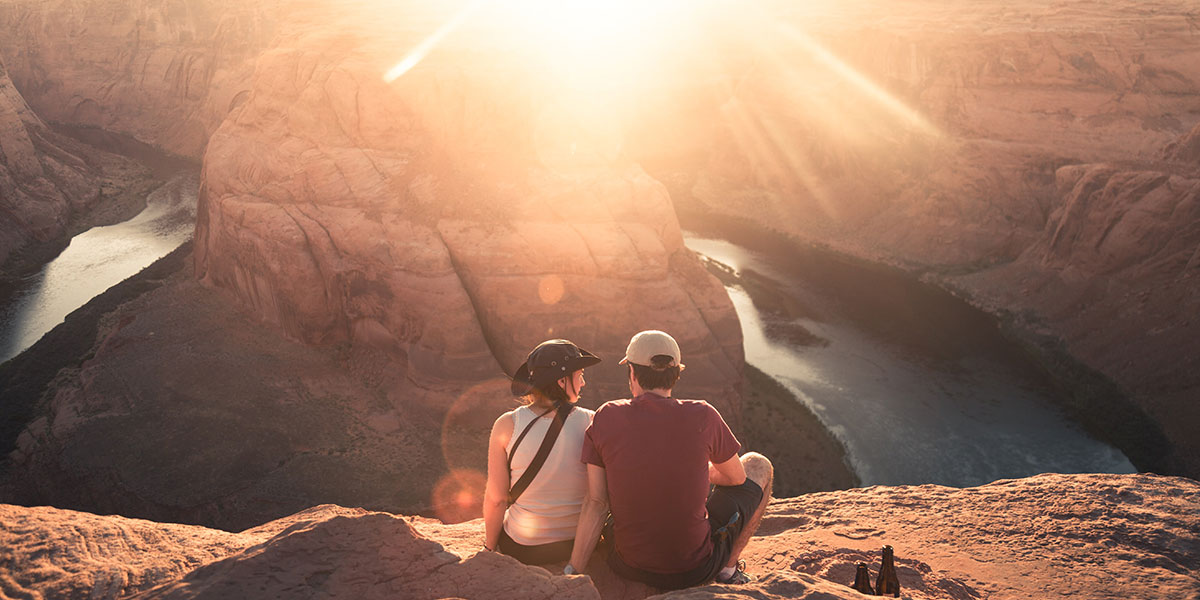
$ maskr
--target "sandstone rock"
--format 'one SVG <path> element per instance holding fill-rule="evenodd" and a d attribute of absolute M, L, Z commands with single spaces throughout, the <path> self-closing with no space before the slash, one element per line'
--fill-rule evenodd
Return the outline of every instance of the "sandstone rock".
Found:
<path fill-rule="evenodd" d="M 421 390 L 405 379 L 387 359 L 367 351 L 314 349 L 282 339 L 250 316 L 236 312 L 222 295 L 193 281 L 189 272 L 176 274 L 160 288 L 128 302 L 102 320 L 96 343 L 81 366 L 61 371 L 41 416 L 27 429 L 5 469 L 6 501 L 30 505 L 47 505 L 240 530 L 323 502 L 444 515 L 434 489 L 451 468 L 480 473 L 486 461 L 486 429 L 466 427 L 463 418 L 445 418 L 449 406 L 470 404 L 473 415 L 497 415 L 513 405 L 502 393 L 501 381 L 460 398 Z M 460 444 L 458 453 L 443 452 L 442 438 L 478 440 Z M 470 489 L 468 508 L 478 511 L 481 489 Z"/>
<path fill-rule="evenodd" d="M 405 367 L 406 377 L 428 389 L 450 389 L 513 371 L 536 342 L 566 336 L 609 360 L 590 374 L 589 402 L 626 395 L 624 375 L 615 364 L 631 335 L 640 329 L 661 328 L 678 335 L 691 370 L 680 394 L 708 398 L 737 426 L 742 357 L 740 325 L 720 283 L 705 272 L 684 246 L 667 191 L 637 166 L 605 154 L 582 127 L 559 124 L 553 91 L 532 73 L 515 70 L 507 55 L 455 42 L 389 85 L 381 77 L 398 58 L 395 50 L 420 39 L 421 31 L 368 22 L 359 15 L 291 28 L 259 59 L 250 97 L 212 137 L 205 160 L 205 187 L 197 230 L 197 275 L 207 284 L 227 289 L 290 337 L 312 344 L 351 343 L 379 348 Z M 447 115 L 447 106 L 464 107 Z"/>
<path fill-rule="evenodd" d="M 513 406 L 502 379 L 539 340 L 568 336 L 609 360 L 590 374 L 585 405 L 628 394 L 617 360 L 634 331 L 655 326 L 675 330 L 691 368 L 680 393 L 710 399 L 737 426 L 742 357 L 740 327 L 725 291 L 684 247 L 666 190 L 638 167 L 592 147 L 587 136 L 556 116 L 558 108 L 533 81 L 483 48 L 437 55 L 390 85 L 381 76 L 432 24 L 417 19 L 397 26 L 369 12 L 296 2 L 286 24 L 272 30 L 272 5 L 191 4 L 188 8 L 86 5 L 16 5 L 7 13 L 26 42 L 22 85 L 62 112 L 63 93 L 79 101 L 79 110 L 55 117 L 130 132 L 168 149 L 192 153 L 212 114 L 224 117 L 233 83 L 248 91 L 207 145 L 196 238 L 196 276 L 221 292 L 177 281 L 109 315 L 88 361 L 58 377 L 38 426 L 26 430 L 7 477 L 14 500 L 238 529 L 325 501 L 470 519 L 477 515 L 488 427 L 499 413 Z M 102 21 L 71 48 L 59 47 L 46 22 Z M 258 59 L 253 80 L 238 80 L 239 66 L 268 31 L 278 34 Z M 125 34 L 144 41 L 112 63 L 108 53 Z M 104 76 L 114 81 L 106 101 L 82 101 Z M 98 57 L 84 73 L 74 52 L 85 47 Z M 306 349 L 252 323 L 261 318 Z"/>
<path fill-rule="evenodd" d="M 974 303 L 1003 316 L 1031 336 L 1060 338 L 1066 351 L 1113 381 L 1167 434 L 1174 447 L 1167 459 L 1142 462 L 1143 467 L 1193 476 L 1200 472 L 1193 436 L 1183 431 L 1196 423 L 1196 341 L 1197 255 L 1195 196 L 1196 99 L 1200 96 L 1200 58 L 1188 3 L 1137 4 L 1104 2 L 951 6 L 933 2 L 905 3 L 902 14 L 894 5 L 866 2 L 832 8 L 774 6 L 767 10 L 782 26 L 747 17 L 746 28 L 758 27 L 760 45 L 746 46 L 737 35 L 721 41 L 726 60 L 707 72 L 721 104 L 692 107 L 687 119 L 702 115 L 721 124 L 684 146 L 647 148 L 646 157 L 660 165 L 650 172 L 669 178 L 676 201 L 714 216 L 743 218 L 857 256 L 928 274 Z M 734 71 L 736 85 L 721 88 L 727 70 Z"/>
<path fill-rule="evenodd" d="M 225 559 L 201 567 L 180 580 L 146 592 L 138 598 L 227 598 L 231 597 L 348 598 L 440 598 L 457 597 L 526 598 L 596 598 L 600 596 L 584 577 L 553 577 L 543 569 L 525 566 L 510 557 L 487 552 L 463 558 L 446 551 L 435 541 L 425 538 L 401 517 L 382 513 L 337 514 L 337 507 L 319 507 L 288 519 L 295 522 L 272 537 L 260 536 L 261 542 Z M 258 529 L 241 534 L 253 537 Z"/>
<path fill-rule="evenodd" d="M 0 55 L 8 57 L 13 80 L 36 112 L 47 121 L 99 127 L 128 134 L 173 153 L 199 158 L 210 135 L 233 107 L 243 100 L 255 58 L 273 34 L 280 3 L 272 2 L 245 2 L 129 3 L 90 0 L 83 2 L 10 3 L 0 13 L 0 28 L 7 32 L 0 41 Z"/>
<path fill-rule="evenodd" d="M 13 252 L 35 242 L 48 242 L 64 234 L 74 213 L 93 204 L 101 194 L 96 169 L 85 161 L 85 155 L 77 154 L 83 145 L 65 143 L 65 139 L 52 133 L 33 112 L 13 85 L 4 63 L 0 59 L 0 211 L 5 217 L 0 223 L 0 265 L 4 265 Z"/>
<path fill-rule="evenodd" d="M 895 546 L 903 596 L 920 600 L 1068 596 L 1096 598 L 1186 598 L 1200 589 L 1192 567 L 1200 546 L 1200 488 L 1194 480 L 1143 475 L 1044 475 L 965 489 L 930 486 L 856 489 L 774 501 L 744 555 L 757 581 L 745 586 L 710 585 L 663 594 L 613 577 L 599 552 L 584 576 L 557 576 L 558 566 L 527 567 L 504 555 L 478 552 L 482 521 L 446 525 L 434 520 L 322 505 L 237 534 L 53 509 L 0 505 L 4 594 L 15 596 L 115 598 L 141 591 L 137 598 L 395 597 L 440 598 L 548 597 L 626 599 L 655 598 L 861 598 L 848 587 L 858 560 L 878 569 L 878 548 L 885 543 Z"/>
<path fill-rule="evenodd" d="M 1193 165 L 1200 165 L 1200 125 L 1197 125 L 1191 132 L 1177 140 L 1167 145 L 1163 153 L 1165 158 L 1169 160 L 1173 160 L 1191 163 Z"/>
<path fill-rule="evenodd" d="M 748 549 L 748 562 L 770 568 L 786 567 L 838 581 L 853 581 L 854 564 L 861 559 L 877 570 L 879 548 L 886 543 L 896 547 L 899 579 L 907 597 L 986 598 L 1017 598 L 1080 595 L 1098 598 L 1186 596 L 1195 592 L 1197 581 L 1186 566 L 1197 548 L 1192 509 L 1200 491 L 1194 480 L 1141 475 L 1125 476 L 1048 474 L 960 490 L 935 486 L 873 488 L 805 496 L 776 503 L 760 528 L 760 536 Z M 965 515 L 988 515 L 978 521 Z"/>
<path fill-rule="evenodd" d="M 116 516 L 102 516 L 47 507 L 29 508 L 0 504 L 0 549 L 0 598 L 113 598 L 124 597 L 182 576 L 200 566 L 239 551 L 252 543 L 243 536 L 196 526 L 159 523 Z"/>
<path fill-rule="evenodd" d="M 1200 447 L 1191 431 L 1200 416 L 1194 399 L 1200 391 L 1200 353 L 1191 351 L 1200 333 L 1200 325 L 1194 317 L 1200 309 L 1200 227 L 1200 172 L 1179 169 L 1168 164 L 1149 164 L 1142 168 L 1109 163 L 1065 166 L 1057 171 L 1058 194 L 1043 234 L 1012 263 L 954 280 L 987 306 L 1033 312 L 1069 342 L 1069 352 L 1126 386 L 1174 446 L 1156 468 L 1191 474 L 1200 469 Z"/>
<path fill-rule="evenodd" d="M 907 3 L 902 12 L 882 3 L 865 2 L 828 8 L 778 8 L 769 15 L 735 20 L 726 28 L 743 27 L 722 39 L 725 60 L 707 71 L 682 73 L 675 81 L 709 81 L 720 104 L 688 113 L 688 119 L 720 122 L 703 146 L 648 152 L 647 160 L 663 160 L 703 152 L 706 164 L 693 163 L 692 193 L 716 212 L 737 214 L 869 257 L 900 263 L 954 267 L 1009 260 L 1033 242 L 1046 220 L 1056 168 L 1068 163 L 1150 157 L 1198 121 L 1191 107 L 1200 91 L 1200 59 L 1194 46 L 1186 3 L 1164 2 L 1150 15 L 1130 3 L 1088 2 L 1086 9 L 1060 4 L 1018 7 L 973 3 L 970 10 L 934 2 Z M 731 92 L 721 85 L 731 76 L 738 82 Z"/>

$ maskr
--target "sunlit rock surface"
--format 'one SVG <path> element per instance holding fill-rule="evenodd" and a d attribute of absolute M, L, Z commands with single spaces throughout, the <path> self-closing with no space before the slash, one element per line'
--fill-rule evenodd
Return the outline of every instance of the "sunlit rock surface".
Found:
<path fill-rule="evenodd" d="M 1200 475 L 1200 445 L 1188 431 L 1197 421 L 1200 362 L 1200 239 L 1196 129 L 1200 116 L 1200 55 L 1193 3 L 1177 1 L 1133 2 L 1087 1 L 1031 4 L 926 2 L 781 5 L 777 20 L 751 16 L 733 22 L 758 33 L 759 44 L 747 48 L 736 34 L 720 39 L 727 61 L 740 76 L 731 86 L 712 76 L 712 88 L 732 90 L 717 102 L 695 101 L 682 120 L 718 123 L 705 134 L 678 147 L 646 147 L 642 159 L 656 176 L 670 183 L 677 204 L 755 222 L 865 258 L 891 263 L 931 277 L 1035 336 L 1061 339 L 1067 352 L 1112 379 L 1166 431 L 1174 449 L 1145 467 Z"/>
<path fill-rule="evenodd" d="M 607 360 L 588 372 L 587 407 L 628 393 L 619 359 L 631 334 L 649 327 L 668 329 L 680 339 L 689 369 L 679 394 L 709 399 L 738 427 L 742 356 L 740 326 L 724 289 L 685 248 L 666 189 L 542 94 L 546 83 L 492 48 L 454 42 L 390 84 L 382 76 L 447 15 L 395 21 L 407 9 L 394 3 L 296 3 L 250 75 L 237 76 L 238 52 L 249 50 L 266 4 L 235 8 L 209 3 L 182 10 L 82 4 L 122 32 L 156 30 L 153 56 L 183 69 L 202 46 L 230 44 L 215 57 L 234 62 L 198 73 L 187 92 L 149 77 L 117 75 L 113 104 L 111 126 L 184 153 L 214 105 L 230 115 L 207 145 L 195 248 L 196 283 L 176 280 L 104 317 L 97 342 L 78 367 L 63 371 L 17 441 L 2 493 L 20 504 L 42 504 L 239 529 L 324 502 L 438 514 L 452 521 L 478 515 L 488 431 L 497 414 L 514 406 L 504 378 L 538 341 L 567 336 Z M 32 27 L 71 5 L 24 5 L 7 8 Z M 77 32 L 89 44 L 125 47 L 100 29 Z M 230 95 L 225 83 L 247 86 L 233 106 L 214 100 Z M 50 82 L 54 62 L 31 51 L 27 59 L 45 64 Z M 127 110 L 146 119 L 123 121 Z M 387 7 L 387 20 L 370 11 Z"/>
<path fill-rule="evenodd" d="M 133 165 L 51 131 L 29 107 L 11 80 L 0 51 L 0 268 L 4 265 L 12 254 L 32 243 L 54 241 L 67 233 L 73 218 L 97 203 L 109 189 L 101 178 L 122 169 L 135 176 L 139 172 Z"/>
<path fill-rule="evenodd" d="M 1200 590 L 1193 563 L 1200 550 L 1200 486 L 1193 480 L 1140 475 L 1044 475 L 965 489 L 936 487 L 877 487 L 775 500 L 743 556 L 757 581 L 745 586 L 711 585 L 657 596 L 669 598 L 862 598 L 848 588 L 859 560 L 878 570 L 880 546 L 892 544 L 903 597 L 919 599 L 1005 599 L 1083 596 L 1090 598 L 1191 598 Z M 323 505 L 238 533 L 53 509 L 0 505 L 0 563 L 5 597 L 118 598 L 141 592 L 138 598 L 442 598 L 576 598 L 641 599 L 658 591 L 616 578 L 603 563 L 603 549 L 588 567 L 589 576 L 557 576 L 560 566 L 529 567 L 501 554 L 480 552 L 481 520 L 449 526 L 434 520 Z"/>
<path fill-rule="evenodd" d="M 0 46 L 17 88 L 46 120 L 104 126 L 206 161 L 194 274 L 206 285 L 179 282 L 112 315 L 83 365 L 60 374 L 13 455 L 17 499 L 240 528 L 323 501 L 448 512 L 448 519 L 474 516 L 444 499 L 479 486 L 489 419 L 509 405 L 502 377 L 540 339 L 564 334 L 608 360 L 590 373 L 585 405 L 626 393 L 616 361 L 632 331 L 659 326 L 679 336 L 689 368 L 679 393 L 711 398 L 736 426 L 741 337 L 727 295 L 682 248 L 673 206 L 695 207 L 776 227 L 864 257 L 935 271 L 973 300 L 997 311 L 1020 311 L 1025 327 L 1066 339 L 1068 350 L 1126 385 L 1173 437 L 1180 472 L 1195 473 L 1195 402 L 1196 319 L 1194 173 L 1200 51 L 1190 5 L 1179 1 L 1124 3 L 767 3 L 781 15 L 718 15 L 719 32 L 676 47 L 652 86 L 597 95 L 592 106 L 557 88 L 541 69 L 550 51 L 474 37 L 489 30 L 487 20 L 469 22 L 391 83 L 381 77 L 454 14 L 418 15 L 413 2 L 289 2 L 285 21 L 274 3 L 125 3 L 12 1 L 0 8 Z"/>
<path fill-rule="evenodd" d="M 0 56 L 5 56 L 15 84 L 41 118 L 51 122 L 93 126 L 127 134 L 173 153 L 199 158 L 210 136 L 234 106 L 244 99 L 255 59 L 273 35 L 281 3 L 269 0 L 246 1 L 208 0 L 201 2 L 114 2 L 106 0 L 55 0 L 39 2 L 9 2 L 0 8 Z"/>
<path fill-rule="evenodd" d="M 737 427 L 742 357 L 740 325 L 724 289 L 685 247 L 667 190 L 588 129 L 592 124 L 561 117 L 547 81 L 524 69 L 503 51 L 454 38 L 394 82 L 383 78 L 422 31 L 362 22 L 360 16 L 292 29 L 259 59 L 249 98 L 214 135 L 207 150 L 196 246 L 197 275 L 204 283 L 233 291 L 240 300 L 291 337 L 311 344 L 352 343 L 375 347 L 394 357 L 412 381 L 425 388 L 451 387 L 513 371 L 536 342 L 565 336 L 608 360 L 588 374 L 593 394 L 611 398 L 627 393 L 623 371 L 616 364 L 633 332 L 660 327 L 679 338 L 689 370 L 681 395 L 708 398 Z"/>

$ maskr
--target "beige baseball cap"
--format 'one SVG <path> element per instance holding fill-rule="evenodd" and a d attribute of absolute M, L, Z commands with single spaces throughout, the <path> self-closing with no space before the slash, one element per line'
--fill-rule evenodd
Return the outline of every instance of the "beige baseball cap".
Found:
<path fill-rule="evenodd" d="M 679 366 L 682 370 L 684 366 L 681 362 L 681 354 L 679 346 L 674 338 L 665 332 L 657 330 L 647 330 L 638 333 L 631 338 L 624 357 L 619 364 L 630 363 L 645 366 L 652 366 L 652 357 L 661 355 L 670 356 L 673 360 L 669 366 Z"/>

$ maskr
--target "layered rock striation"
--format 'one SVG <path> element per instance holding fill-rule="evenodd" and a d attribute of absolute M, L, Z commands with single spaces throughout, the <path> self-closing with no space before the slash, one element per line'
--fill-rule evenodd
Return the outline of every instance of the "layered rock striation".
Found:
<path fill-rule="evenodd" d="M 560 118 L 542 79 L 520 71 L 488 49 L 451 46 L 390 84 L 382 78 L 427 24 L 397 31 L 388 24 L 364 24 L 358 12 L 344 19 L 326 12 L 298 14 L 259 60 L 249 93 L 207 144 L 192 268 L 173 276 L 162 288 L 128 302 L 102 319 L 95 344 L 53 382 L 43 397 L 23 399 L 36 406 L 7 467 L 5 499 L 239 530 L 323 502 L 438 515 L 456 521 L 478 515 L 489 427 L 500 413 L 515 406 L 504 381 L 537 342 L 567 336 L 607 360 L 589 371 L 585 406 L 629 394 L 619 360 L 632 333 L 646 328 L 664 328 L 680 339 L 688 369 L 679 395 L 708 399 L 739 428 L 742 357 L 740 325 L 727 294 L 686 248 L 665 187 L 587 136 L 587 128 Z"/>
<path fill-rule="evenodd" d="M 905 3 L 902 15 L 891 5 L 869 2 L 832 8 L 777 6 L 772 20 L 748 17 L 739 22 L 761 42 L 747 45 L 739 35 L 720 39 L 726 60 L 707 72 L 711 95 L 687 94 L 717 101 L 692 101 L 687 119 L 715 123 L 705 134 L 676 147 L 647 144 L 640 152 L 683 207 L 743 219 L 852 254 L 922 273 L 1007 320 L 1020 335 L 1069 354 L 1113 381 L 1151 424 L 1167 432 L 1171 449 L 1146 451 L 1141 468 L 1193 475 L 1200 473 L 1196 442 L 1179 424 L 1195 422 L 1197 324 L 1190 316 L 1200 309 L 1195 145 L 1200 93 L 1200 56 L 1194 11 L 1187 2 L 1142 3 L 971 4 L 960 7 L 934 2 Z M 1106 403 L 1083 399 L 1077 412 L 1106 412 Z M 1098 435 L 1119 438 L 1108 425 Z M 1132 456 L 1140 450 L 1118 441 Z"/>
<path fill-rule="evenodd" d="M 237 2 L 221 0 L 200 2 L 116 2 L 89 0 L 82 2 L 61 1 L 8 3 L 0 9 L 0 28 L 7 32 L 0 41 L 0 55 L 7 59 L 13 81 L 36 113 L 49 122 L 98 127 L 128 135 L 172 153 L 200 159 L 208 139 L 233 107 L 245 98 L 255 59 L 272 37 L 281 9 L 279 2 Z"/>
<path fill-rule="evenodd" d="M 312 344 L 354 343 L 374 347 L 394 357 L 409 379 L 425 388 L 452 387 L 513 371 L 536 342 L 565 336 L 608 359 L 591 377 L 593 393 L 609 398 L 627 393 L 617 362 L 630 336 L 640 329 L 663 328 L 679 338 L 690 370 L 682 394 L 708 398 L 736 425 L 742 358 L 740 325 L 724 289 L 686 249 L 665 187 L 593 139 L 585 122 L 561 122 L 551 83 L 513 62 L 503 49 L 451 41 L 390 84 L 383 77 L 421 32 L 364 23 L 357 17 L 282 34 L 258 62 L 250 95 L 213 136 L 206 154 L 196 253 L 197 276 L 206 284 L 226 289 L 290 337 Z"/>
<path fill-rule="evenodd" d="M 190 268 L 158 268 L 118 287 L 104 303 L 120 305 L 109 313 L 85 306 L 97 322 L 94 342 L 78 347 L 55 332 L 0 370 L 6 397 L 5 420 L 28 402 L 28 422 L 3 464 L 0 492 L 8 503 L 42 505 L 241 530 L 323 502 L 441 516 L 450 520 L 475 517 L 480 507 L 488 430 L 495 417 L 514 406 L 500 378 L 451 392 L 415 387 L 382 352 L 347 347 L 313 348 L 284 338 L 221 294 L 194 281 Z M 65 364 L 44 391 L 20 388 L 24 378 L 55 362 Z M 190 267 L 191 253 L 171 258 Z M 78 353 L 78 358 L 56 356 L 64 351 Z"/>
<path fill-rule="evenodd" d="M 969 600 L 1083 595 L 1092 598 L 1188 598 L 1200 591 L 1193 563 L 1199 548 L 1200 488 L 1194 480 L 1156 476 L 1046 475 L 965 489 L 930 486 L 862 489 L 774 500 L 744 555 L 757 581 L 745 586 L 712 585 L 667 593 L 619 579 L 604 566 L 603 547 L 583 576 L 557 576 L 558 566 L 529 567 L 501 554 L 480 552 L 481 521 L 446 526 L 438 521 L 327 505 L 316 507 L 239 533 L 42 508 L 0 505 L 0 565 L 5 570 L 0 589 L 7 597 L 118 598 L 414 597 L 511 598 L 861 598 L 848 588 L 859 560 L 878 568 L 880 545 L 895 546 L 899 579 L 904 598 Z"/>
<path fill-rule="evenodd" d="M 1064 338 L 1071 353 L 1124 386 L 1171 442 L 1160 460 L 1151 462 L 1150 469 L 1194 474 L 1200 466 L 1200 445 L 1191 432 L 1200 415 L 1195 399 L 1200 391 L 1200 354 L 1193 351 L 1200 329 L 1196 316 L 1200 311 L 1200 168 L 1180 162 L 1154 162 L 1138 164 L 1104 163 L 1065 166 L 1056 171 L 1056 198 L 1042 235 L 1010 263 L 952 279 L 950 284 L 970 292 L 980 304 L 998 312 L 1009 312 L 1025 328 Z M 1118 409 L 1114 411 L 1126 424 L 1138 419 Z M 1098 404 L 1081 410 L 1112 410 Z"/>
<path fill-rule="evenodd" d="M 0 59 L 0 274 L 5 271 L 10 258 L 17 252 L 30 246 L 53 244 L 59 241 L 85 213 L 134 179 L 144 176 L 144 172 L 133 163 L 97 150 L 53 131 L 30 108 L 12 82 L 4 62 Z"/>

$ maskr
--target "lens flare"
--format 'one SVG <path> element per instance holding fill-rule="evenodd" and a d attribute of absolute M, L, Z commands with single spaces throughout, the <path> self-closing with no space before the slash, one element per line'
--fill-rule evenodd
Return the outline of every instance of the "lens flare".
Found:
<path fill-rule="evenodd" d="M 435 515 L 445 523 L 452 524 L 482 517 L 483 492 L 486 484 L 486 478 L 483 473 L 473 470 L 454 470 L 442 477 L 434 486 L 432 501 Z"/>
<path fill-rule="evenodd" d="M 462 8 L 430 35 L 424 39 L 384 75 L 384 81 L 390 83 L 407 73 L 424 59 L 445 37 L 460 27 L 464 22 L 475 14 L 484 3 L 483 0 L 477 0 L 468 4 Z"/>
<path fill-rule="evenodd" d="M 538 295 L 541 301 L 547 305 L 553 305 L 558 303 L 563 297 L 565 293 L 565 286 L 561 277 L 551 274 L 541 278 L 538 285 Z"/>
<path fill-rule="evenodd" d="M 441 438 L 443 457 L 448 468 L 486 471 L 488 442 L 492 425 L 500 415 L 516 406 L 511 395 L 509 380 L 502 378 L 496 378 L 474 385 L 456 398 L 447 411 L 443 422 Z"/>

